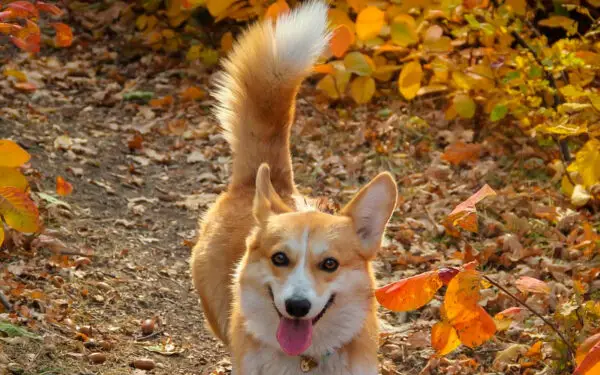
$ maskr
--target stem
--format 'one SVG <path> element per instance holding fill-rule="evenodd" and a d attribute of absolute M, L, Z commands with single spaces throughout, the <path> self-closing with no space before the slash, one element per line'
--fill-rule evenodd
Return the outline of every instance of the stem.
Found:
<path fill-rule="evenodd" d="M 10 303 L 4 294 L 0 291 L 0 301 L 4 307 L 8 312 L 12 311 L 12 307 Z"/>
<path fill-rule="evenodd" d="M 574 362 L 575 358 L 575 349 L 559 330 L 556 326 L 531 307 L 525 302 L 521 300 L 505 288 L 495 281 L 486 275 L 482 275 L 484 279 L 499 289 L 518 303 L 524 307 L 539 318 L 555 332 L 560 338 L 566 346 L 569 352 L 570 357 Z"/>

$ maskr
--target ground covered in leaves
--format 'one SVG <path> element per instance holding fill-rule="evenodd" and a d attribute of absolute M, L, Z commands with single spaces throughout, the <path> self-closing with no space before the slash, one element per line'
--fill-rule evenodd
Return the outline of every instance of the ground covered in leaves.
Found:
<path fill-rule="evenodd" d="M 33 156 L 26 173 L 48 229 L 36 239 L 11 232 L 0 252 L 0 288 L 18 313 L 1 313 L 0 319 L 24 327 L 35 335 L 1 334 L 0 368 L 15 374 L 116 374 L 147 372 L 130 366 L 134 360 L 153 359 L 155 374 L 227 374 L 230 370 L 227 351 L 204 327 L 201 310 L 190 282 L 187 262 L 196 233 L 196 219 L 226 186 L 229 175 L 230 152 L 209 110 L 213 102 L 207 95 L 212 74 L 153 54 L 118 55 L 119 46 L 91 44 L 74 52 L 46 52 L 34 60 L 20 54 L 4 58 L 7 68 L 25 72 L 38 88 L 31 93 L 17 90 L 11 77 L 0 77 L 0 137 L 15 140 Z M 467 122 L 444 120 L 441 98 L 420 99 L 409 106 L 398 99 L 357 107 L 349 102 L 331 106 L 308 81 L 300 92 L 292 149 L 296 179 L 303 193 L 323 198 L 323 203 L 335 210 L 380 170 L 391 170 L 399 184 L 400 200 L 376 265 L 380 285 L 443 266 L 457 266 L 477 259 L 485 274 L 514 293 L 539 312 L 557 321 L 569 339 L 580 342 L 581 327 L 600 317 L 599 304 L 582 308 L 581 301 L 599 298 L 598 228 L 599 215 L 587 210 L 575 211 L 558 191 L 559 178 L 548 164 L 554 157 L 555 145 L 532 147 L 532 140 L 499 129 L 483 131 Z M 540 320 L 526 311 L 507 329 L 477 349 L 462 348 L 444 359 L 431 359 L 430 328 L 439 318 L 440 297 L 418 311 L 403 313 L 382 312 L 381 374 L 540 373 L 561 373 L 559 361 L 543 361 L 559 339 Z M 487 183 L 499 194 L 486 200 L 480 210 L 479 233 L 456 238 L 446 234 L 442 222 L 455 206 Z M 517 304 L 494 287 L 483 290 L 483 305 L 491 315 Z M 550 289 L 536 293 L 518 291 L 514 282 L 524 275 L 545 281 Z M 56 195 L 55 177 L 62 176 L 74 186 L 73 194 L 63 198 Z M 106 361 L 92 364 L 91 353 L 102 353 Z"/>

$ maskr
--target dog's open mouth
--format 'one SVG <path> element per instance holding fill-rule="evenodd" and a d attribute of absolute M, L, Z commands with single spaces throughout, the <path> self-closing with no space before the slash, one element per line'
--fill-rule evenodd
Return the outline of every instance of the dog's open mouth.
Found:
<path fill-rule="evenodd" d="M 313 327 L 324 315 L 328 309 L 334 302 L 335 298 L 335 294 L 333 294 L 319 314 L 311 320 L 305 319 L 291 319 L 286 317 L 281 314 L 274 301 L 274 296 L 270 286 L 268 290 L 272 300 L 273 305 L 279 316 L 280 320 L 277 331 L 277 339 L 282 350 L 289 355 L 296 356 L 301 354 L 309 348 L 312 342 L 312 333 Z"/>

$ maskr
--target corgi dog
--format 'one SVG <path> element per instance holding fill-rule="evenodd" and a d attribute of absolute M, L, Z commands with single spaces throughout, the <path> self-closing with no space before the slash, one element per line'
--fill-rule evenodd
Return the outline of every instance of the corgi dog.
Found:
<path fill-rule="evenodd" d="M 294 375 L 298 374 L 331 375 L 376 375 L 379 371 L 377 357 L 379 336 L 374 293 L 375 283 L 371 263 L 380 247 L 386 225 L 396 206 L 397 186 L 389 172 L 381 173 L 363 187 L 341 211 L 334 215 L 307 208 L 294 183 L 290 150 L 290 130 L 294 118 L 295 100 L 300 85 L 328 44 L 327 5 L 321 1 L 311 0 L 272 21 L 258 22 L 245 31 L 233 48 L 226 62 L 216 90 L 216 114 L 232 150 L 232 175 L 227 191 L 222 193 L 200 221 L 199 238 L 192 252 L 190 263 L 193 283 L 199 295 L 205 316 L 213 333 L 226 344 L 231 354 L 233 375 Z"/>

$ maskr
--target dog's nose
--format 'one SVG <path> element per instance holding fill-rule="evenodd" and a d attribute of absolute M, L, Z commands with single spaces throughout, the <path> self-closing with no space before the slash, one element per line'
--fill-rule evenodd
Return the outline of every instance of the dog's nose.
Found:
<path fill-rule="evenodd" d="M 306 316 L 310 310 L 311 304 L 309 300 L 305 299 L 287 299 L 285 302 L 286 310 L 288 314 L 294 317 L 299 318 Z"/>

